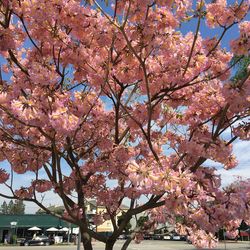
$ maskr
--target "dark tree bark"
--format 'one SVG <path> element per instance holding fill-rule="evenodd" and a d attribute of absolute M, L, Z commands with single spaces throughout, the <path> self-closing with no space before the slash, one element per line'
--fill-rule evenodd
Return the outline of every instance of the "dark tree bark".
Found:
<path fill-rule="evenodd" d="M 84 232 L 83 234 L 82 232 L 82 238 L 84 250 L 93 250 L 91 239 L 90 235 L 88 233 Z"/>
<path fill-rule="evenodd" d="M 130 235 L 129 237 L 124 243 L 121 249 L 122 250 L 127 250 L 128 247 L 133 239 L 132 235 L 131 237 Z"/>
<path fill-rule="evenodd" d="M 91 241 L 84 241 L 83 244 L 84 250 L 93 250 L 92 244 Z"/>
<path fill-rule="evenodd" d="M 115 242 L 116 241 L 112 241 L 108 240 L 106 243 L 105 248 L 105 250 L 113 250 L 113 249 Z"/>

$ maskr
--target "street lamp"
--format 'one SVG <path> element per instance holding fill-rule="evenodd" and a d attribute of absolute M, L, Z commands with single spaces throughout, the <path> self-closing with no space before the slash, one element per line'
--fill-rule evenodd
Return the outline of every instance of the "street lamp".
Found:
<path fill-rule="evenodd" d="M 70 237 L 72 232 L 72 228 L 71 223 L 68 223 L 68 229 L 67 240 L 67 244 L 71 243 L 70 242 Z"/>
<path fill-rule="evenodd" d="M 10 221 L 11 228 L 14 229 L 15 236 L 15 240 L 13 236 L 13 244 L 16 244 L 17 242 L 17 222 L 15 221 L 11 222 Z"/>
<path fill-rule="evenodd" d="M 78 238 L 77 245 L 77 250 L 80 250 L 81 246 L 81 230 L 79 226 Z"/>

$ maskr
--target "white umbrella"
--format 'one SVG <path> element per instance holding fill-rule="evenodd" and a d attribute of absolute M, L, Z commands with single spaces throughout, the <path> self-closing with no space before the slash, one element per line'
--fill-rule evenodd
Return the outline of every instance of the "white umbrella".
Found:
<path fill-rule="evenodd" d="M 46 231 L 50 232 L 54 232 L 58 231 L 58 229 L 54 227 L 50 227 L 52 228 L 48 228 Z"/>
<path fill-rule="evenodd" d="M 39 231 L 43 229 L 40 228 L 35 226 L 28 229 L 30 231 Z"/>
<path fill-rule="evenodd" d="M 64 228 L 59 229 L 59 231 L 64 232 L 68 232 L 70 230 L 66 227 L 62 227 Z"/>
<path fill-rule="evenodd" d="M 78 234 L 79 232 L 79 227 L 77 228 L 73 228 L 72 231 L 73 234 Z"/>

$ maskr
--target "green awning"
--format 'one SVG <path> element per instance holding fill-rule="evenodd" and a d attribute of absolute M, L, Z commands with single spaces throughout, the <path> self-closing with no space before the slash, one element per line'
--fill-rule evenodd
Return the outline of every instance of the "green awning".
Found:
<path fill-rule="evenodd" d="M 27 214 L 25 215 L 0 215 L 0 228 L 6 228 L 10 227 L 10 223 L 13 222 L 17 222 L 17 227 L 20 228 L 27 228 L 35 226 L 44 228 L 55 227 L 67 227 L 69 226 L 68 222 L 62 220 L 58 218 L 51 215 L 45 214 L 41 215 L 31 214 Z"/>

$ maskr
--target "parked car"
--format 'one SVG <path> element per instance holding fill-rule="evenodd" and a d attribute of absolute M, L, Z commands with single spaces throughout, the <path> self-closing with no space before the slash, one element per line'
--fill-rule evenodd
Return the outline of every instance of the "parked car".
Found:
<path fill-rule="evenodd" d="M 17 244 L 19 244 L 24 241 L 25 241 L 25 238 L 17 238 L 17 242 L 16 240 Z"/>
<path fill-rule="evenodd" d="M 152 234 L 152 239 L 155 240 L 163 240 L 163 235 L 158 234 L 154 234 L 153 236 Z"/>
<path fill-rule="evenodd" d="M 20 241 L 20 246 L 28 246 L 33 245 L 31 246 L 38 245 L 43 245 L 47 246 L 51 245 L 55 243 L 54 240 L 55 239 L 51 239 L 46 236 L 37 236 L 33 239 L 27 239 Z"/>
<path fill-rule="evenodd" d="M 163 236 L 163 239 L 166 240 L 172 240 L 172 236 L 173 235 L 167 234 Z"/>
<path fill-rule="evenodd" d="M 128 235 L 124 234 L 122 234 L 117 238 L 120 240 L 124 240 L 128 239 Z"/>
<path fill-rule="evenodd" d="M 174 234 L 172 238 L 174 240 L 181 240 L 181 236 L 177 234 Z"/>
<path fill-rule="evenodd" d="M 144 234 L 143 236 L 144 240 L 151 240 L 152 238 L 152 234 Z"/>
<path fill-rule="evenodd" d="M 180 235 L 181 239 L 179 240 L 184 241 L 188 240 L 187 239 L 187 236 L 185 235 Z"/>

